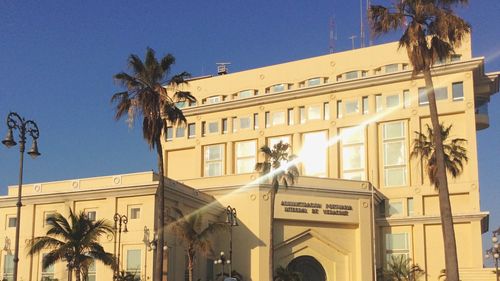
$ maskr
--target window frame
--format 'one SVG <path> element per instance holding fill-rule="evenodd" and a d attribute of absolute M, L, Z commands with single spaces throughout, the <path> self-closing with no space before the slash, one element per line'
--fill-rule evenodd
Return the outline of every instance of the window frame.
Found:
<path fill-rule="evenodd" d="M 204 158 L 203 165 L 203 175 L 206 177 L 210 177 L 221 176 L 225 174 L 225 143 L 218 143 L 220 144 L 215 144 L 205 145 L 203 148 L 203 154 L 204 152 L 203 160 Z M 220 159 L 207 159 L 207 156 L 209 156 L 208 149 L 213 148 L 217 146 L 220 151 Z M 207 165 L 213 163 L 219 163 L 220 165 L 220 171 L 221 172 L 216 175 L 209 175 L 208 170 L 209 165 Z"/>
<path fill-rule="evenodd" d="M 234 147 L 234 151 L 235 151 L 234 155 L 235 159 L 234 163 L 235 167 L 235 174 L 242 174 L 253 173 L 255 169 L 254 170 L 255 165 L 257 162 L 257 140 L 253 139 L 251 140 L 247 140 L 235 142 Z M 240 151 L 241 147 L 238 146 L 241 145 L 247 144 L 249 143 L 253 143 L 253 154 L 248 154 L 240 155 Z M 241 171 L 239 170 L 240 166 L 240 161 L 249 161 L 253 163 L 250 165 L 251 169 L 249 170 L 245 170 Z"/>

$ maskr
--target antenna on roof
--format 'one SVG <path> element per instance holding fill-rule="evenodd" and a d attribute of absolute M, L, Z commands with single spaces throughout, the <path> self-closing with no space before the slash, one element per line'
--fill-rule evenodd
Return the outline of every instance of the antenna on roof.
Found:
<path fill-rule="evenodd" d="M 224 75 L 228 73 L 228 65 L 232 64 L 229 62 L 222 62 L 220 63 L 216 63 L 217 67 L 217 71 L 218 75 Z"/>
<path fill-rule="evenodd" d="M 352 49 L 355 49 L 355 40 L 354 39 L 358 37 L 355 35 L 353 35 L 348 38 L 349 39 L 352 41 Z"/>
<path fill-rule="evenodd" d="M 365 34 L 364 25 L 363 8 L 363 0 L 360 0 L 360 45 L 362 49 L 365 45 Z"/>
<path fill-rule="evenodd" d="M 333 16 L 331 18 L 330 16 L 329 27 L 329 53 L 334 53 L 335 49 L 335 42 L 337 39 L 336 29 L 335 20 Z"/>

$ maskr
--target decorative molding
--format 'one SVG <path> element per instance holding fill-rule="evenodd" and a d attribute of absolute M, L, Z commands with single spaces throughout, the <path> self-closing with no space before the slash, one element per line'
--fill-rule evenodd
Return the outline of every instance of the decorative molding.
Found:
<path fill-rule="evenodd" d="M 40 184 L 35 184 L 33 187 L 34 191 L 38 193 L 41 193 L 42 191 L 42 185 Z"/>
<path fill-rule="evenodd" d="M 120 176 L 113 176 L 113 183 L 116 185 L 118 185 L 122 183 L 122 177 Z"/>
<path fill-rule="evenodd" d="M 80 181 L 78 180 L 73 180 L 71 183 L 71 188 L 72 186 L 73 190 L 79 190 L 80 188 Z"/>

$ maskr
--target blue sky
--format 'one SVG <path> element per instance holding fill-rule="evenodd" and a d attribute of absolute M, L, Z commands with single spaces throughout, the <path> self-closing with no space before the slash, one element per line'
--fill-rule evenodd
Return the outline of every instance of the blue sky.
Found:
<path fill-rule="evenodd" d="M 25 159 L 25 182 L 39 182 L 141 171 L 156 169 L 156 159 L 142 139 L 140 127 L 129 129 L 123 121 L 114 122 L 110 96 L 121 89 L 112 80 L 112 75 L 126 69 L 126 58 L 132 53 L 143 55 L 147 46 L 157 50 L 159 56 L 171 52 L 178 60 L 173 72 L 187 70 L 194 75 L 215 74 L 216 62 L 231 62 L 231 72 L 320 55 L 328 53 L 328 21 L 331 16 L 335 16 L 337 28 L 336 51 L 351 49 L 350 35 L 359 35 L 359 2 L 334 0 L 302 1 L 264 0 L 246 1 L 236 0 L 174 1 L 65 1 L 61 0 L 41 1 L 18 1 L 0 0 L 0 138 L 6 133 L 5 118 L 10 110 L 37 121 L 41 132 L 39 146 L 42 156 L 35 160 Z M 477 133 L 482 209 L 491 211 L 490 229 L 500 226 L 500 191 L 495 174 L 500 166 L 500 94 L 496 94 L 490 104 L 490 128 Z M 496 0 L 474 1 L 459 12 L 473 27 L 473 56 L 486 56 L 486 71 L 500 71 L 500 2 Z M 0 194 L 6 194 L 6 187 L 17 183 L 19 157 L 17 148 L 9 150 L 0 146 Z M 397 34 L 374 40 L 379 43 L 397 39 Z"/>

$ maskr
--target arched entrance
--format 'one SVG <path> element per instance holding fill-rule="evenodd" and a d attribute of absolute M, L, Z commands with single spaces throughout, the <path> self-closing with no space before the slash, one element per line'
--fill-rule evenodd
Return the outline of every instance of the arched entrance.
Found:
<path fill-rule="evenodd" d="M 288 265 L 287 268 L 292 271 L 300 272 L 302 275 L 304 281 L 326 281 L 326 274 L 324 269 L 320 263 L 312 256 L 299 256 L 291 261 Z"/>

